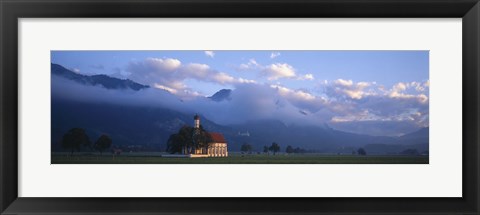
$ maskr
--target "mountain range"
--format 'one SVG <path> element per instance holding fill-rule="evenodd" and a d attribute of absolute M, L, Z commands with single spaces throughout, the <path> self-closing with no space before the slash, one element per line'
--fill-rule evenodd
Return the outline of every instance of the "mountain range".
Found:
<path fill-rule="evenodd" d="M 66 78 L 67 79 L 72 80 L 76 82 L 81 84 L 94 86 L 99 85 L 107 89 L 129 89 L 137 91 L 142 89 L 149 88 L 149 86 L 140 84 L 135 82 L 128 79 L 123 80 L 105 75 L 102 74 L 89 76 L 76 73 L 70 70 L 69 70 L 62 66 L 57 64 L 51 64 L 51 74 Z"/>
<path fill-rule="evenodd" d="M 129 148 L 133 150 L 154 151 L 165 150 L 166 142 L 171 134 L 176 133 L 181 126 L 193 124 L 193 113 L 186 113 L 173 109 L 150 106 L 137 106 L 70 100 L 52 97 L 52 130 L 52 150 L 59 151 L 61 138 L 69 129 L 76 127 L 84 128 L 93 142 L 102 134 L 108 134 L 112 139 L 115 145 Z M 287 145 L 324 153 L 350 153 L 359 147 L 363 147 L 372 154 L 380 154 L 399 153 L 406 149 L 414 149 L 420 152 L 428 151 L 429 137 L 429 128 L 423 128 L 415 132 L 398 137 L 362 135 L 336 130 L 327 126 L 313 126 L 286 124 L 278 120 L 252 120 L 240 124 L 220 125 L 201 115 L 201 125 L 208 131 L 223 133 L 229 144 L 229 151 L 239 151 L 242 144 L 250 143 L 255 151 L 261 151 L 264 146 L 276 142 L 280 145 L 283 151 Z M 127 79 L 123 80 L 105 75 L 95 75 L 89 76 L 76 73 L 57 64 L 51 64 L 51 75 L 74 81 L 79 84 L 87 86 L 99 86 L 113 91 L 126 90 L 138 91 L 150 87 Z M 231 97 L 232 89 L 223 89 L 207 98 L 216 102 L 228 102 Z"/>

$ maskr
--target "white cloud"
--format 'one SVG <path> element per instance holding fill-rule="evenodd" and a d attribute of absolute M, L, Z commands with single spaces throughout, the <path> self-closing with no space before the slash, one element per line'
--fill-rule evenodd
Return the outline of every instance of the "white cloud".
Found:
<path fill-rule="evenodd" d="M 150 85 L 156 88 L 163 89 L 180 96 L 190 96 L 198 94 L 197 92 L 187 86 L 184 81 L 188 79 L 193 79 L 204 82 L 208 82 L 223 85 L 231 85 L 243 83 L 255 83 L 255 81 L 241 78 L 236 78 L 226 73 L 217 71 L 213 69 L 207 64 L 191 63 L 184 65 L 178 59 L 164 58 L 148 58 L 143 61 L 136 62 L 132 62 L 127 66 L 128 78 L 140 83 Z"/>
<path fill-rule="evenodd" d="M 215 54 L 213 51 L 206 51 L 204 52 L 206 56 L 213 58 L 214 58 Z"/>
<path fill-rule="evenodd" d="M 242 70 L 247 70 L 262 69 L 263 67 L 258 63 L 257 62 L 255 59 L 250 59 L 249 62 L 241 64 L 240 65 L 238 68 L 238 69 L 244 71 Z"/>
<path fill-rule="evenodd" d="M 208 65 L 206 64 L 191 63 L 182 67 L 178 72 L 178 76 L 179 76 L 183 79 L 189 78 L 198 79 L 203 79 L 208 78 L 209 75 L 211 75 L 212 71 Z"/>
<path fill-rule="evenodd" d="M 342 95 L 346 96 L 351 99 L 361 99 L 365 96 L 371 95 L 375 95 L 377 93 L 372 90 L 368 90 L 367 88 L 375 84 L 374 82 L 368 83 L 370 82 L 361 82 L 355 83 L 351 80 L 337 79 L 338 80 L 334 80 L 332 85 L 331 86 L 327 86 L 327 90 L 330 95 Z M 325 82 L 326 85 L 329 82 Z"/>
<path fill-rule="evenodd" d="M 254 80 L 244 79 L 242 78 L 238 78 L 237 81 L 239 83 L 258 83 Z"/>
<path fill-rule="evenodd" d="M 408 88 L 412 88 L 419 92 L 424 92 L 426 87 L 427 88 L 426 84 L 421 84 L 416 82 L 406 83 L 399 82 L 393 86 L 388 95 L 390 98 L 399 99 L 412 99 L 416 100 L 421 103 L 424 103 L 428 102 L 428 97 L 424 94 L 423 93 L 419 94 L 405 93 L 405 92 Z"/>
<path fill-rule="evenodd" d="M 178 77 L 178 70 L 183 66 L 181 62 L 177 59 L 169 58 L 148 58 L 142 61 L 132 61 L 128 64 L 125 71 L 129 74 L 127 78 L 139 83 L 143 84 L 147 84 L 153 86 L 157 85 L 162 86 L 166 89 L 174 89 L 178 92 L 186 88 L 186 86 L 182 84 Z"/>
<path fill-rule="evenodd" d="M 163 71 L 172 71 L 179 68 L 181 66 L 181 62 L 177 59 L 168 58 L 164 59 L 156 58 L 148 58 L 145 60 L 148 65 L 155 69 Z"/>
<path fill-rule="evenodd" d="M 316 97 L 311 94 L 300 90 L 293 90 L 283 86 L 277 85 L 270 85 L 272 88 L 277 89 L 280 95 L 287 97 L 292 97 L 304 100 L 314 100 L 315 98 Z"/>
<path fill-rule="evenodd" d="M 326 95 L 328 100 L 327 107 L 333 113 L 331 119 L 329 120 L 333 127 L 348 131 L 357 131 L 365 133 L 376 134 L 393 135 L 400 130 L 406 131 L 427 126 L 429 122 L 428 97 L 425 93 L 428 93 L 428 87 L 418 82 L 405 83 L 401 82 L 395 84 L 389 89 L 374 82 L 358 82 L 356 83 L 351 80 L 338 79 L 331 82 L 325 81 L 320 84 Z M 420 92 L 416 89 L 420 86 L 424 88 Z M 383 126 L 391 126 L 387 128 L 380 128 Z M 397 126 L 403 126 L 402 128 Z"/>
<path fill-rule="evenodd" d="M 210 68 L 207 64 L 199 64 L 193 63 L 185 66 L 179 72 L 183 79 L 191 78 L 196 80 L 216 83 L 224 85 L 228 84 L 245 83 L 251 83 L 256 82 L 253 80 L 249 80 L 241 78 L 236 78 L 228 74 L 223 72 L 219 72 Z"/>
<path fill-rule="evenodd" d="M 165 90 L 173 94 L 177 94 L 178 92 L 178 90 L 170 87 L 155 83 L 154 86 L 155 88 Z"/>
<path fill-rule="evenodd" d="M 311 73 L 303 75 L 297 75 L 294 67 L 286 63 L 277 63 L 264 66 L 259 63 L 254 59 L 250 59 L 247 63 L 242 63 L 237 69 L 241 71 L 245 71 L 250 70 L 259 71 L 261 76 L 265 76 L 269 80 L 277 80 L 281 78 L 289 78 L 299 80 L 315 80 L 314 76 Z"/>
<path fill-rule="evenodd" d="M 273 59 L 281 55 L 279 52 L 272 52 L 270 56 L 271 59 Z"/>
<path fill-rule="evenodd" d="M 406 90 L 407 86 L 405 83 L 400 82 L 396 84 L 395 84 L 392 89 L 392 91 L 399 92 Z"/>
<path fill-rule="evenodd" d="M 298 108 L 298 109 L 307 110 L 312 113 L 314 113 L 320 110 L 326 106 L 327 102 L 325 98 L 318 96 L 316 96 L 306 91 L 302 90 L 295 90 L 288 88 L 284 86 L 276 85 L 270 85 L 270 87 L 276 90 L 280 96 L 281 96 L 286 99 L 293 105 Z"/>
<path fill-rule="evenodd" d="M 290 65 L 286 63 L 277 63 L 266 66 L 262 73 L 266 76 L 268 80 L 276 80 L 282 78 L 292 78 L 296 77 L 295 69 Z"/>
<path fill-rule="evenodd" d="M 353 85 L 353 81 L 352 80 L 348 80 L 338 79 L 333 82 L 337 85 L 343 86 L 347 86 L 348 87 Z"/>
<path fill-rule="evenodd" d="M 304 74 L 306 75 L 299 76 L 298 75 L 297 80 L 313 80 L 315 79 L 313 75 L 314 74 Z"/>
<path fill-rule="evenodd" d="M 216 81 L 218 83 L 225 84 L 229 83 L 233 83 L 237 80 L 235 78 L 225 73 L 221 72 L 220 73 L 216 73 L 212 75 L 212 80 Z"/>

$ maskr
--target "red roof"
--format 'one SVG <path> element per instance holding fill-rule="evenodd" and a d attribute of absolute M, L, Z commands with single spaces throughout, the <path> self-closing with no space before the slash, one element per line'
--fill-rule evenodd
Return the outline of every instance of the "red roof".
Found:
<path fill-rule="evenodd" d="M 226 143 L 226 141 L 223 135 L 223 134 L 215 132 L 209 132 L 209 133 L 211 137 L 211 142 L 218 143 Z"/>

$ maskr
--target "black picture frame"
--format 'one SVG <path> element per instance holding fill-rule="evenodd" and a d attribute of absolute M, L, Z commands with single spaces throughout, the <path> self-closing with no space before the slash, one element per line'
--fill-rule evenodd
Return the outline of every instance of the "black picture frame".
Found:
<path fill-rule="evenodd" d="M 480 41 L 480 5 L 477 0 L 285 0 L 120 0 L 116 1 L 102 0 L 0 0 L 1 31 L 0 58 L 1 71 L 0 76 L 1 85 L 0 90 L 0 147 L 0 210 L 2 214 L 191 214 L 372 214 L 479 214 L 479 163 L 478 114 Z M 315 17 L 393 17 L 432 18 L 455 17 L 462 18 L 462 26 L 463 72 L 462 77 L 463 133 L 462 198 L 19 198 L 17 190 L 18 184 L 18 35 L 18 18 L 35 18 L 70 17 L 115 18 L 156 17 L 213 17 L 217 18 L 234 17 L 278 18 Z"/>

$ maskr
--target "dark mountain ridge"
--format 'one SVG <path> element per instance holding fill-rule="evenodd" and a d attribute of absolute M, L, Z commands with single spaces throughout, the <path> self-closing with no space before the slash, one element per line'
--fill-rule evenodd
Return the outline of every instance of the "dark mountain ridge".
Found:
<path fill-rule="evenodd" d="M 51 63 L 51 71 L 52 75 L 56 75 L 67 79 L 72 80 L 78 83 L 86 85 L 93 85 L 91 86 L 99 85 L 107 89 L 129 89 L 137 91 L 142 89 L 149 88 L 149 86 L 140 84 L 135 82 L 128 79 L 123 80 L 123 79 L 114 78 L 103 74 L 90 76 L 79 74 L 69 70 L 62 66 L 57 64 Z"/>
<path fill-rule="evenodd" d="M 231 97 L 230 97 L 232 90 L 230 89 L 221 89 L 221 90 L 215 93 L 215 94 L 208 98 L 214 101 L 220 102 L 221 101 L 227 100 L 231 100 Z"/>

